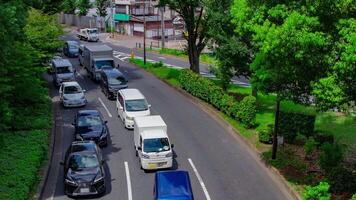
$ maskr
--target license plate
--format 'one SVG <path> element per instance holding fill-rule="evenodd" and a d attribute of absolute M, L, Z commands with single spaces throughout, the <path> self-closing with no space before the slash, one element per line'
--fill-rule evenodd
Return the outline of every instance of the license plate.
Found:
<path fill-rule="evenodd" d="M 151 169 L 157 168 L 157 165 L 155 163 L 151 164 L 153 163 L 149 164 L 148 163 L 148 168 Z"/>
<path fill-rule="evenodd" d="M 80 191 L 80 193 L 89 193 L 89 188 L 81 188 Z"/>
<path fill-rule="evenodd" d="M 167 164 L 167 162 L 161 162 L 157 164 L 158 166 L 159 167 L 163 166 Z"/>

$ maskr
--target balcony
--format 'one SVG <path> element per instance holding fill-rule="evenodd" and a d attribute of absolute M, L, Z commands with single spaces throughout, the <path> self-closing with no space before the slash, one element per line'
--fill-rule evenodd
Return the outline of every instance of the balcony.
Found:
<path fill-rule="evenodd" d="M 118 5 L 131 5 L 131 0 L 115 0 L 115 4 Z"/>

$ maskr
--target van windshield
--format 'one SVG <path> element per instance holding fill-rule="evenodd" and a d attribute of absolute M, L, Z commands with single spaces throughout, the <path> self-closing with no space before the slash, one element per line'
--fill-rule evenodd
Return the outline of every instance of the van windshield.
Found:
<path fill-rule="evenodd" d="M 151 139 L 145 139 L 143 142 L 143 151 L 147 153 L 154 152 L 158 152 L 169 151 L 170 149 L 168 138 L 155 138 Z"/>
<path fill-rule="evenodd" d="M 103 66 L 104 68 L 104 66 L 113 68 L 114 64 L 113 66 L 113 60 L 103 60 L 99 61 L 95 61 L 95 65 L 97 69 L 102 69 Z"/>
<path fill-rule="evenodd" d="M 67 66 L 63 66 L 65 67 L 57 67 L 57 74 L 71 73 L 72 71 L 71 67 Z"/>
<path fill-rule="evenodd" d="M 138 99 L 136 100 L 126 100 L 125 103 L 125 107 L 126 111 L 143 111 L 148 110 L 148 105 L 145 99 Z"/>

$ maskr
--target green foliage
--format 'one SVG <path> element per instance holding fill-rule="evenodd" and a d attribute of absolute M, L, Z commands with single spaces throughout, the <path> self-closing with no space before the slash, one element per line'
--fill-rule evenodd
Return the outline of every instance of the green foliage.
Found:
<path fill-rule="evenodd" d="M 356 193 L 354 194 L 353 195 L 351 199 L 352 200 L 356 200 Z"/>
<path fill-rule="evenodd" d="M 297 133 L 307 136 L 312 136 L 314 132 L 314 127 L 316 115 L 311 115 L 300 113 L 282 111 L 280 112 L 279 131 L 279 133 L 283 135 L 285 139 L 285 141 L 289 143 L 293 143 L 294 142 L 297 135 Z"/>
<path fill-rule="evenodd" d="M 340 145 L 336 143 L 332 144 L 328 143 L 326 143 L 322 145 L 322 152 L 320 156 L 319 157 L 319 164 L 322 169 L 328 174 L 332 169 L 340 165 L 343 160 L 344 156 L 344 151 L 341 145 Z"/>
<path fill-rule="evenodd" d="M 97 8 L 97 15 L 102 17 L 106 17 L 107 16 L 107 12 L 106 10 L 109 5 L 110 5 L 110 1 L 108 0 L 96 0 L 95 3 L 95 4 Z"/>
<path fill-rule="evenodd" d="M 356 192 L 356 176 L 349 170 L 341 166 L 337 166 L 339 167 L 332 168 L 330 172 L 328 172 L 326 176 L 331 187 L 329 188 L 332 192 L 340 194 L 345 192 L 349 193 L 353 194 L 352 193 Z"/>
<path fill-rule="evenodd" d="M 319 143 L 315 141 L 313 137 L 309 137 L 305 144 L 304 145 L 304 151 L 307 157 L 311 155 L 316 148 L 318 144 Z"/>
<path fill-rule="evenodd" d="M 268 127 L 265 127 L 257 129 L 259 140 L 260 142 L 270 144 L 272 143 L 273 129 L 274 124 L 273 126 L 273 124 L 269 124 L 269 125 L 266 126 Z"/>
<path fill-rule="evenodd" d="M 303 199 L 306 200 L 328 200 L 330 199 L 329 188 L 330 187 L 328 183 L 326 182 L 320 182 L 319 185 L 313 187 L 309 186 L 307 186 L 306 190 L 303 196 Z"/>
<path fill-rule="evenodd" d="M 88 12 L 89 10 L 92 6 L 90 2 L 90 0 L 77 0 L 76 3 L 76 5 L 79 10 L 79 15 L 81 16 L 85 16 Z"/>
<path fill-rule="evenodd" d="M 74 14 L 77 7 L 76 8 L 77 4 L 76 6 L 76 0 L 63 0 L 63 1 L 61 5 L 61 9 L 62 9 L 64 13 L 70 14 Z"/>
<path fill-rule="evenodd" d="M 256 106 L 256 98 L 252 96 L 246 96 L 239 104 L 238 111 L 237 109 L 237 114 L 236 118 L 243 124 L 244 124 L 246 128 L 251 128 L 255 126 L 256 122 L 255 123 L 256 115 L 256 111 L 257 113 Z"/>
<path fill-rule="evenodd" d="M 185 51 L 180 50 L 176 49 L 162 48 L 159 50 L 160 55 L 161 54 L 166 54 L 170 55 L 179 56 L 187 55 L 187 52 Z"/>

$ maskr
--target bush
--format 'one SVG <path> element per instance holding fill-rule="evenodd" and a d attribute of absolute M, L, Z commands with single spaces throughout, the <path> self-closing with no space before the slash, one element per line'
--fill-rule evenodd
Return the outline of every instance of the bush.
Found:
<path fill-rule="evenodd" d="M 199 75 L 194 73 L 189 70 L 181 70 L 179 77 L 179 82 L 184 90 L 193 95 L 209 103 L 227 115 L 241 122 L 245 127 L 249 128 L 255 125 L 256 112 L 256 98 L 251 96 L 247 96 L 239 103 L 235 98 L 224 91 L 212 81 Z"/>
<path fill-rule="evenodd" d="M 349 170 L 341 166 L 339 166 L 332 169 L 331 170 L 326 176 L 330 185 L 330 189 L 331 191 L 339 194 L 342 193 L 346 192 L 352 194 L 356 191 L 356 176 Z"/>
<path fill-rule="evenodd" d="M 313 187 L 307 186 L 304 194 L 303 197 L 304 200 L 328 200 L 330 199 L 330 195 L 328 192 L 330 186 L 329 185 L 327 182 L 320 182 L 319 185 Z"/>
<path fill-rule="evenodd" d="M 339 166 L 339 165 L 343 160 L 344 152 L 342 148 L 339 144 L 335 143 L 334 144 L 326 143 L 322 145 L 322 152 L 320 156 L 319 157 L 319 164 L 322 169 L 327 173 L 328 173 L 335 167 Z"/>
<path fill-rule="evenodd" d="M 352 200 L 356 200 L 356 193 L 354 194 L 353 195 L 351 199 Z"/>
<path fill-rule="evenodd" d="M 289 143 L 294 143 L 296 137 L 298 133 L 304 135 L 308 137 L 311 136 L 314 132 L 314 127 L 316 115 L 315 114 L 303 113 L 298 113 L 289 111 L 285 111 L 281 110 L 280 114 L 279 127 L 279 131 L 284 137 L 286 142 Z"/>
<path fill-rule="evenodd" d="M 270 124 L 266 127 L 268 128 L 263 128 L 259 130 L 256 131 L 258 131 L 259 141 L 263 143 L 272 144 L 273 140 L 272 142 L 273 132 L 273 124 Z"/>
<path fill-rule="evenodd" d="M 310 156 L 312 153 L 316 148 L 318 143 L 311 137 L 309 137 L 304 146 L 304 149 L 306 157 Z"/>
<path fill-rule="evenodd" d="M 317 132 L 314 136 L 315 139 L 318 143 L 319 148 L 321 146 L 325 143 L 328 143 L 333 144 L 334 142 L 334 136 L 332 134 L 328 134 Z"/>

